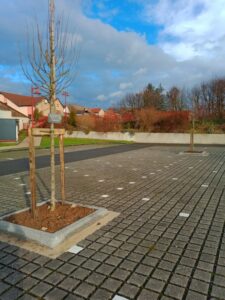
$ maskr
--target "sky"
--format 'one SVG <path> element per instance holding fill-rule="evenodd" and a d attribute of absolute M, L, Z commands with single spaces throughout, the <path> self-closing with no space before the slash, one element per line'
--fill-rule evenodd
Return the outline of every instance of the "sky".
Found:
<path fill-rule="evenodd" d="M 203 81 L 225 75 L 225 9 L 224 0 L 107 0 L 55 0 L 57 14 L 62 15 L 69 25 L 67 33 L 76 43 L 76 48 L 79 53 L 73 83 L 66 89 L 69 93 L 68 102 L 75 103 L 89 107 L 99 107 L 106 108 L 116 105 L 126 94 L 141 91 L 149 82 L 157 86 L 161 83 L 166 90 L 175 85 L 181 88 L 190 88 Z M 48 0 L 1 0 L 0 19 L 0 36 L 1 40 L 0 55 L 0 90 L 26 95 L 30 95 L 31 83 L 25 78 L 20 65 L 20 54 L 21 48 L 23 59 L 26 63 L 26 48 L 27 32 L 38 22 L 44 31 L 48 13 Z M 63 97 L 58 95 L 63 101 Z"/>

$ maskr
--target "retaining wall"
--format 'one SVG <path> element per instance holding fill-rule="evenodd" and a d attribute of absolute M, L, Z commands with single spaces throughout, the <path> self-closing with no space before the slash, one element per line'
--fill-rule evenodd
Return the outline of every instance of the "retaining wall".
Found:
<path fill-rule="evenodd" d="M 75 131 L 71 134 L 66 134 L 67 137 L 86 138 L 99 139 L 103 139 L 127 141 L 131 141 L 139 143 L 172 144 L 190 144 L 190 134 L 186 133 L 139 133 L 141 132 L 136 133 L 132 133 L 124 132 L 126 133 L 116 132 L 110 132 L 106 133 L 98 132 L 94 132 L 92 131 L 87 134 L 81 131 Z M 225 134 L 194 134 L 194 144 L 206 144 L 225 145 Z"/>

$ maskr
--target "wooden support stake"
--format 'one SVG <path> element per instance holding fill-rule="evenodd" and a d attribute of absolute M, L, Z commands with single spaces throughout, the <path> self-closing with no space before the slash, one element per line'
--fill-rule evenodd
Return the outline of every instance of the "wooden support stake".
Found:
<path fill-rule="evenodd" d="M 35 166 L 35 153 L 34 142 L 34 138 L 32 134 L 32 129 L 30 126 L 28 130 L 29 140 L 29 158 L 30 176 L 30 181 L 31 199 L 31 213 L 33 218 L 37 217 L 36 216 L 36 185 Z"/>
<path fill-rule="evenodd" d="M 64 154 L 64 138 L 63 134 L 60 134 L 59 139 L 60 156 L 60 167 L 61 183 L 61 195 L 62 201 L 64 204 L 65 198 L 65 171 Z"/>

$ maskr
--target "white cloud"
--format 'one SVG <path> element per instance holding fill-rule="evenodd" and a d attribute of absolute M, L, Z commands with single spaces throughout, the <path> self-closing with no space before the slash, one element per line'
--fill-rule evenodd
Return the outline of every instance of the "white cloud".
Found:
<path fill-rule="evenodd" d="M 123 92 L 121 91 L 117 91 L 112 93 L 108 96 L 111 98 L 117 98 L 122 96 L 123 94 Z"/>
<path fill-rule="evenodd" d="M 146 74 L 147 70 L 146 68 L 140 68 L 136 71 L 135 71 L 134 75 L 142 75 Z"/>
<path fill-rule="evenodd" d="M 164 26 L 164 29 L 161 35 L 160 45 L 164 51 L 180 60 L 186 60 L 195 57 L 195 56 L 212 57 L 212 51 L 215 56 L 219 48 L 221 46 L 225 49 L 224 41 L 225 31 L 225 9 L 224 0 L 218 0 L 214 1 L 208 0 L 179 0 L 175 1 L 171 0 L 159 0 L 157 4 L 153 5 L 146 5 L 146 16 L 148 19 Z"/>
<path fill-rule="evenodd" d="M 100 95 L 99 95 L 95 98 L 100 101 L 105 101 L 106 100 L 106 96 L 102 94 Z"/>
<path fill-rule="evenodd" d="M 132 82 L 129 82 L 125 83 L 120 83 L 119 87 L 121 91 L 122 90 L 125 90 L 133 86 Z"/>

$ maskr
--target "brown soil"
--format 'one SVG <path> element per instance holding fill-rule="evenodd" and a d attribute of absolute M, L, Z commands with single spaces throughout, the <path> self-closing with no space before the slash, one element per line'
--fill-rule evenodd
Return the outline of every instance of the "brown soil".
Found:
<path fill-rule="evenodd" d="M 54 211 L 50 211 L 50 204 L 48 203 L 42 205 L 37 207 L 37 216 L 34 218 L 32 218 L 31 211 L 29 210 L 18 213 L 10 216 L 5 219 L 6 221 L 20 225 L 48 232 L 53 233 L 81 219 L 95 211 L 95 209 L 79 206 L 75 206 L 67 203 L 63 204 L 61 202 L 57 202 L 56 207 Z"/>

